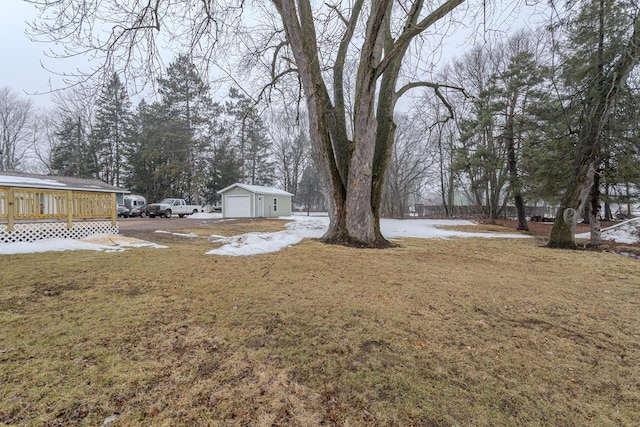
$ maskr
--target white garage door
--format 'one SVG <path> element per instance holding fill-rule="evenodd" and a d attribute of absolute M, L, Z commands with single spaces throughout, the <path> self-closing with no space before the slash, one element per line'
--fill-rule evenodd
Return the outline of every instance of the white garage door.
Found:
<path fill-rule="evenodd" d="M 226 211 L 226 217 L 250 217 L 250 196 L 246 195 L 241 196 L 227 196 L 226 199 L 227 204 Z"/>

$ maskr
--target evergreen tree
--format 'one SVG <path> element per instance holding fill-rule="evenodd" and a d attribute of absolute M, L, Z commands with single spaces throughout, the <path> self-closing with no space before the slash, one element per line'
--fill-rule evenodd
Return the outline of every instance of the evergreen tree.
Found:
<path fill-rule="evenodd" d="M 97 159 L 100 167 L 99 174 L 100 179 L 112 185 L 121 186 L 124 169 L 126 145 L 130 143 L 133 131 L 133 118 L 131 110 L 131 104 L 126 89 L 115 72 L 112 77 L 102 91 L 97 101 L 96 118 L 91 138 L 96 150 Z"/>
<path fill-rule="evenodd" d="M 506 150 L 507 169 L 509 176 L 509 192 L 514 201 L 517 214 L 519 230 L 528 230 L 520 168 L 519 166 L 523 142 L 532 128 L 532 113 L 529 109 L 530 105 L 544 98 L 538 87 L 543 81 L 543 72 L 533 58 L 530 48 L 530 41 L 523 34 L 513 38 L 508 42 L 511 46 L 507 69 L 493 77 L 491 90 L 496 94 L 496 107 L 502 117 L 500 135 Z"/>
<path fill-rule="evenodd" d="M 230 100 L 226 104 L 227 114 L 232 122 L 232 127 L 235 132 L 235 143 L 240 156 L 241 178 L 242 183 L 254 185 L 273 185 L 275 180 L 274 171 L 275 167 L 270 148 L 270 141 L 268 137 L 266 128 L 252 100 L 232 87 L 229 93 Z"/>
<path fill-rule="evenodd" d="M 570 162 L 571 173 L 566 185 L 549 242 L 549 247 L 575 248 L 575 223 L 590 194 L 592 194 L 590 214 L 596 222 L 599 217 L 599 175 L 604 155 L 610 148 L 606 135 L 609 121 L 619 96 L 623 91 L 628 77 L 640 59 L 640 22 L 637 18 L 638 8 L 633 2 L 606 0 L 587 0 L 575 3 L 579 8 L 577 14 L 569 17 L 566 27 L 568 37 L 563 51 L 572 53 L 567 55 L 562 76 L 572 101 L 565 113 L 568 119 L 570 134 L 573 140 Z M 592 244 L 599 244 L 599 226 L 592 221 Z"/>
<path fill-rule="evenodd" d="M 455 166 L 467 176 L 472 194 L 483 213 L 491 220 L 495 220 L 501 213 L 507 202 L 512 198 L 515 203 L 518 219 L 518 229 L 527 230 L 525 206 L 525 198 L 520 161 L 525 142 L 536 130 L 535 115 L 532 107 L 546 99 L 541 88 L 544 81 L 544 70 L 534 59 L 532 34 L 519 32 L 504 42 L 489 48 L 481 47 L 475 49 L 456 65 L 461 75 L 476 82 L 472 87 L 476 92 L 467 117 L 460 120 L 461 145 L 456 151 Z"/>
<path fill-rule="evenodd" d="M 54 175 L 65 176 L 79 178 L 96 178 L 98 170 L 96 157 L 94 147 L 90 144 L 80 118 L 76 120 L 67 117 L 64 118 L 59 130 L 55 134 L 55 142 L 51 151 L 51 157 L 50 172 Z"/>
<path fill-rule="evenodd" d="M 309 163 L 305 168 L 299 185 L 296 199 L 299 206 L 301 208 L 308 213 L 312 211 L 324 211 L 326 207 L 324 203 L 324 198 L 322 194 L 321 176 L 313 163 Z"/>
<path fill-rule="evenodd" d="M 638 141 L 640 137 L 640 99 L 631 88 L 627 87 L 620 97 L 607 128 L 607 134 L 609 141 L 609 149 L 604 153 L 602 162 L 601 183 L 604 206 L 603 218 L 611 221 L 614 217 L 611 206 L 614 202 L 618 207 L 617 214 L 623 217 L 631 215 L 633 204 L 638 202 L 640 195 L 640 148 Z"/>
<path fill-rule="evenodd" d="M 206 188 L 204 195 L 206 202 L 217 206 L 221 201 L 218 191 L 240 181 L 240 161 L 236 151 L 229 137 L 225 135 L 217 139 L 213 146 L 212 155 L 208 160 L 209 166 L 207 175 Z"/>
<path fill-rule="evenodd" d="M 148 104 L 142 100 L 138 108 L 136 136 L 128 158 L 130 172 L 127 182 L 128 187 L 135 192 L 144 195 L 147 199 L 156 201 L 166 197 L 178 197 L 187 198 L 189 191 L 189 187 L 186 183 L 187 159 L 183 144 L 185 139 L 183 122 L 168 115 L 165 107 L 159 103 Z"/>
<path fill-rule="evenodd" d="M 499 71 L 499 56 L 503 55 L 502 46 L 492 50 L 478 45 L 453 65 L 460 86 L 465 86 L 472 97 L 472 101 L 466 101 L 467 113 L 458 115 L 465 118 L 458 120 L 460 143 L 453 153 L 453 167 L 455 172 L 462 173 L 468 181 L 471 194 L 479 211 L 490 220 L 496 220 L 505 206 L 505 187 L 508 181 L 506 165 L 506 150 L 503 140 L 499 138 L 499 118 L 500 104 L 496 102 L 496 94 L 490 87 L 492 80 Z"/>
<path fill-rule="evenodd" d="M 188 55 L 180 55 L 168 68 L 166 77 L 158 80 L 164 114 L 171 123 L 170 132 L 175 143 L 174 150 L 182 150 L 184 153 L 183 173 L 176 179 L 175 184 L 181 187 L 186 199 L 200 203 L 200 194 L 204 188 L 206 169 L 206 159 L 204 155 L 206 152 L 208 133 L 212 111 L 214 105 L 210 97 L 210 87 L 204 82 Z M 183 157 L 176 155 L 173 160 Z"/>

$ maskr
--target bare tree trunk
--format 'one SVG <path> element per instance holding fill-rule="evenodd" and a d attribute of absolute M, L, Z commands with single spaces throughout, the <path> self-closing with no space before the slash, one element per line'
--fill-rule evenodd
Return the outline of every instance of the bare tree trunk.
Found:
<path fill-rule="evenodd" d="M 586 202 L 583 211 L 583 224 L 590 224 L 591 222 L 591 213 L 590 215 L 591 204 Z"/>
<path fill-rule="evenodd" d="M 325 242 L 367 247 L 386 247 L 391 245 L 382 235 L 380 229 L 380 212 L 387 168 L 392 151 L 395 129 L 393 114 L 396 101 L 396 84 L 399 71 L 411 40 L 445 16 L 465 0 L 449 0 L 420 20 L 424 1 L 414 1 L 406 11 L 406 22 L 401 32 L 392 38 L 390 24 L 394 2 L 390 0 L 377 0 L 369 2 L 355 0 L 351 9 L 351 16 L 343 17 L 345 27 L 333 67 L 333 97 L 330 97 L 320 65 L 313 11 L 309 0 L 272 0 L 281 16 L 288 42 L 295 59 L 299 76 L 306 95 L 310 126 L 310 135 L 315 159 L 329 194 L 328 200 L 330 219 L 329 229 L 323 238 Z M 353 134 L 350 139 L 346 127 L 343 79 L 345 61 L 364 4 L 370 8 L 357 69 L 353 118 Z"/>
<path fill-rule="evenodd" d="M 514 114 L 510 113 L 506 126 L 507 152 L 508 167 L 511 191 L 514 197 L 514 200 L 517 213 L 518 223 L 517 230 L 528 231 L 524 201 L 521 192 L 521 188 L 520 181 L 517 170 L 517 166 L 515 144 L 514 126 L 513 119 Z M 515 96 L 511 109 L 512 113 L 515 108 L 515 101 L 516 97 Z"/>
<path fill-rule="evenodd" d="M 612 221 L 612 216 L 610 202 L 610 191 L 611 187 L 607 179 L 605 179 L 604 186 L 604 191 L 603 193 L 605 198 L 604 203 L 604 221 Z M 609 157 L 605 157 L 604 170 L 609 170 L 610 166 L 609 165 Z"/>
<path fill-rule="evenodd" d="M 594 182 L 591 191 L 591 200 L 589 212 L 590 228 L 590 246 L 599 247 L 602 243 L 601 233 L 600 216 L 600 175 L 597 171 L 594 175 Z"/>
<path fill-rule="evenodd" d="M 442 125 L 438 126 L 438 138 L 439 168 L 439 176 L 440 184 L 441 198 L 444 210 L 445 217 L 450 219 L 449 205 L 447 200 L 447 196 L 445 188 L 444 158 L 442 143 L 443 136 Z"/>
<path fill-rule="evenodd" d="M 449 213 L 448 217 L 455 217 L 455 183 L 454 172 L 451 164 L 448 165 L 449 173 L 449 180 L 448 184 L 449 184 L 447 193 L 447 197 L 449 209 Z"/>
<path fill-rule="evenodd" d="M 625 185 L 626 195 L 625 193 L 626 198 L 627 216 L 627 217 L 631 217 L 631 213 L 632 211 L 631 206 L 631 202 L 630 185 L 629 181 L 626 181 Z"/>

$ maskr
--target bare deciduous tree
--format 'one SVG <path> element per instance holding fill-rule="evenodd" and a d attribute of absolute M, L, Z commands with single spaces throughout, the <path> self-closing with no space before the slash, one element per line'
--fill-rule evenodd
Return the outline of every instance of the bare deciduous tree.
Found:
<path fill-rule="evenodd" d="M 329 229 L 323 240 L 328 242 L 380 247 L 389 245 L 380 232 L 379 218 L 386 173 L 391 155 L 396 124 L 393 115 L 398 97 L 406 88 L 397 88 L 404 59 L 413 40 L 446 16 L 464 1 L 460 0 L 444 1 L 432 9 L 427 8 L 424 1 L 396 2 L 390 0 L 356 1 L 349 7 L 327 5 L 343 23 L 342 29 L 336 30 L 337 50 L 332 61 L 326 61 L 319 47 L 315 17 L 317 13 L 309 1 L 274 0 L 286 32 L 286 41 L 290 47 L 305 93 L 310 120 L 310 133 L 314 156 L 324 180 L 328 184 L 330 219 Z M 351 133 L 347 127 L 347 116 L 344 87 L 345 65 L 349 49 L 356 44 L 358 50 Z M 332 72 L 328 77 L 323 71 L 322 65 L 327 63 Z M 361 33 L 355 38 L 360 23 L 365 23 Z"/>
<path fill-rule="evenodd" d="M 31 102 L 20 98 L 17 94 L 7 87 L 2 87 L 0 90 L 0 171 L 11 171 L 17 169 L 29 146 L 29 131 L 28 122 L 31 114 L 32 106 Z"/>
<path fill-rule="evenodd" d="M 282 184 L 283 189 L 292 193 L 297 194 L 302 175 L 309 160 L 309 145 L 308 130 L 305 125 L 306 121 L 291 116 L 286 109 L 275 113 L 269 122 L 270 136 L 272 143 L 272 150 L 276 160 L 276 165 L 278 173 L 278 178 Z M 294 204 L 296 199 L 294 196 Z"/>
<path fill-rule="evenodd" d="M 383 207 L 386 215 L 403 217 L 409 210 L 412 201 L 417 202 L 416 198 L 421 195 L 426 183 L 427 178 L 434 164 L 435 158 L 430 151 L 430 142 L 428 135 L 416 116 L 412 117 L 401 114 L 396 120 L 398 124 L 388 172 L 387 183 L 383 199 L 384 203 Z"/>
<path fill-rule="evenodd" d="M 41 110 L 35 116 L 32 125 L 32 150 L 36 163 L 33 168 L 38 171 L 44 174 L 48 173 L 51 169 L 51 161 L 52 149 L 56 143 L 56 133 L 58 129 L 59 121 L 52 110 Z"/>
<path fill-rule="evenodd" d="M 161 30 L 167 31 L 171 42 L 185 42 L 194 58 L 200 58 L 209 63 L 216 63 L 215 48 L 221 34 L 241 34 L 239 23 L 244 8 L 254 5 L 256 13 L 249 18 L 253 25 L 266 25 L 273 29 L 272 44 L 264 47 L 262 53 L 273 57 L 273 83 L 283 76 L 297 73 L 306 98 L 313 155 L 326 187 L 331 224 L 323 240 L 328 242 L 370 247 L 382 247 L 390 245 L 380 232 L 379 218 L 386 173 L 393 146 L 395 128 L 394 111 L 399 97 L 412 87 L 427 86 L 439 92 L 441 86 L 430 82 L 411 82 L 401 78 L 403 67 L 415 40 L 431 32 L 465 0 L 442 0 L 435 2 L 420 0 L 387 0 L 320 2 L 308 0 L 273 0 L 269 3 L 184 0 L 169 2 L 110 1 L 92 2 L 30 0 L 51 17 L 39 25 L 39 34 L 72 46 L 71 54 L 81 54 L 84 49 L 105 54 L 104 72 L 111 73 L 118 59 L 129 65 L 137 62 L 158 64 L 156 41 Z M 235 43 L 235 48 L 246 48 L 245 39 Z M 353 82 L 353 94 L 344 90 L 349 82 Z M 108 37 L 99 37 L 109 27 Z M 275 6 L 275 16 L 269 6 Z"/>

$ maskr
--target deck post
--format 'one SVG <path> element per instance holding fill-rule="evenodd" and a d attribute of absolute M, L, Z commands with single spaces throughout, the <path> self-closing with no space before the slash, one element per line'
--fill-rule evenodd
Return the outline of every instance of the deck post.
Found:
<path fill-rule="evenodd" d="M 15 210 L 15 203 L 14 188 L 7 188 L 7 231 L 13 231 L 14 224 Z"/>
<path fill-rule="evenodd" d="M 73 200 L 72 191 L 68 191 L 66 192 L 67 212 L 67 229 L 71 229 L 73 225 Z"/>
<path fill-rule="evenodd" d="M 112 226 L 115 226 L 117 222 L 117 205 L 116 194 L 112 192 L 111 196 L 112 204 L 111 202 L 112 207 L 111 222 Z"/>

